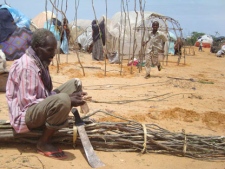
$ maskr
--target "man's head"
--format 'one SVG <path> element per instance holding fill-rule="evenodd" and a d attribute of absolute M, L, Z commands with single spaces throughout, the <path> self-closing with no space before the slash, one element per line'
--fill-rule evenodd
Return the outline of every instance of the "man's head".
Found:
<path fill-rule="evenodd" d="M 159 22 L 158 21 L 154 21 L 152 24 L 153 33 L 157 32 L 159 27 Z"/>
<path fill-rule="evenodd" d="M 31 41 L 31 46 L 35 52 L 36 54 L 44 65 L 47 66 L 51 63 L 52 60 L 55 55 L 55 51 L 57 47 L 57 42 L 53 33 L 50 31 L 46 29 L 37 29 L 33 34 Z"/>

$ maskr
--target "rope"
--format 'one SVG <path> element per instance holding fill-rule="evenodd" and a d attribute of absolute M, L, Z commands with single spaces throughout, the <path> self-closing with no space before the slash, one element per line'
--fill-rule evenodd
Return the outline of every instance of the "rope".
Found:
<path fill-rule="evenodd" d="M 147 132 L 146 125 L 144 124 L 142 124 L 143 129 L 144 133 L 144 139 L 143 148 L 141 152 L 142 154 L 146 152 L 147 136 Z"/>
<path fill-rule="evenodd" d="M 75 146 L 75 143 L 77 139 L 77 128 L 74 124 L 73 129 L 73 146 Z"/>
<path fill-rule="evenodd" d="M 185 157 L 187 146 L 187 141 L 186 134 L 184 129 L 182 129 L 182 131 L 184 135 L 184 143 L 183 150 L 183 154 Z"/>

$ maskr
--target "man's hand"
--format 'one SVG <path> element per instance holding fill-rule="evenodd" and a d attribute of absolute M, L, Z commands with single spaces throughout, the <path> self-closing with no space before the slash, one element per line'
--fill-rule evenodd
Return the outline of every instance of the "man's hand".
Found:
<path fill-rule="evenodd" d="M 88 94 L 85 92 L 75 92 L 77 93 L 73 93 L 70 95 L 69 96 L 71 100 L 71 106 L 74 107 L 80 106 L 86 103 L 84 98 L 86 98 L 84 97 Z"/>

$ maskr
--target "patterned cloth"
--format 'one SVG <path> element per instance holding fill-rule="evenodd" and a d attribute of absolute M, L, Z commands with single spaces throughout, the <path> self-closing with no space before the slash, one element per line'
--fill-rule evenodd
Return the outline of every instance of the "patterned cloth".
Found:
<path fill-rule="evenodd" d="M 0 49 L 1 47 L 6 56 L 6 60 L 9 61 L 11 61 L 19 58 L 24 54 L 26 50 L 30 45 L 32 33 L 29 29 L 24 27 L 23 28 L 19 28 L 19 27 L 11 34 L 6 41 L 0 43 Z"/>

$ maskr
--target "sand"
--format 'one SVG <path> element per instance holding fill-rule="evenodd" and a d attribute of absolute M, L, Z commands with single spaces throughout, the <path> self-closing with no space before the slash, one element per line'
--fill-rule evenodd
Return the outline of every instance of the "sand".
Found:
<path fill-rule="evenodd" d="M 71 51 L 69 55 L 61 55 L 59 70 L 57 71 L 56 61 L 50 66 L 50 70 L 52 77 L 54 88 L 70 79 L 76 77 L 81 79 L 83 83 L 84 89 L 92 99 L 100 103 L 88 102 L 90 112 L 100 109 L 110 111 L 125 118 L 137 121 L 141 123 L 153 123 L 172 132 L 182 132 L 182 128 L 188 133 L 206 136 L 224 136 L 225 132 L 225 89 L 224 58 L 218 58 L 205 47 L 201 53 L 195 48 L 195 55 L 186 54 L 185 65 L 183 57 L 177 66 L 177 56 L 169 56 L 168 63 L 164 62 L 162 71 L 158 71 L 157 68 L 152 68 L 150 79 L 144 79 L 145 71 L 144 67 L 140 70 L 133 66 L 131 74 L 131 67 L 127 65 L 127 60 L 124 61 L 122 66 L 117 64 L 111 64 L 103 62 L 92 61 L 90 53 L 80 53 L 80 59 L 84 68 L 83 72 L 78 61 L 76 54 Z M 33 168 L 37 169 L 44 168 L 48 169 L 63 168 L 78 168 L 87 169 L 91 168 L 86 159 L 82 147 L 73 148 L 72 145 L 56 145 L 64 150 L 68 157 L 66 160 L 57 160 L 46 157 L 36 153 L 35 145 L 29 144 L 0 143 L 0 168 Z M 138 168 L 143 169 L 155 168 L 172 169 L 188 168 L 197 169 L 201 168 L 210 169 L 225 169 L 225 161 L 219 162 L 202 161 L 184 157 L 178 157 L 171 155 L 162 155 L 151 153 L 147 154 L 118 152 L 112 152 L 96 151 L 96 153 L 106 166 L 101 168 L 110 169 L 116 169 L 120 168 L 129 169 L 134 169 Z M 8 120 L 8 111 L 5 97 L 5 93 L 0 93 L 0 119 L 4 120 Z M 115 119 L 106 115 L 101 114 L 92 117 L 97 121 L 114 121 Z M 129 100 L 133 100 L 133 102 L 120 104 L 112 103 L 118 101 L 123 102 Z M 6 66 L 10 67 L 11 62 L 8 62 Z"/>

